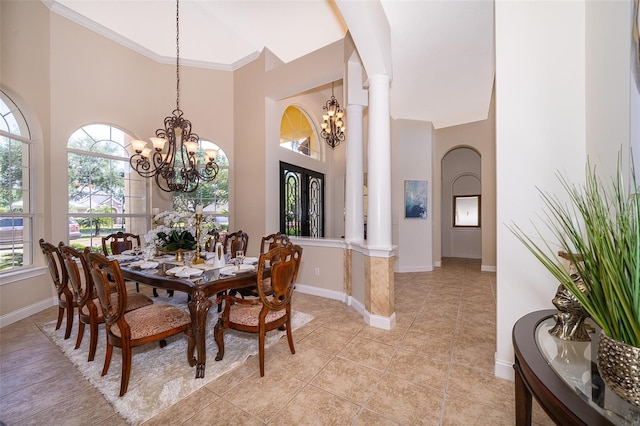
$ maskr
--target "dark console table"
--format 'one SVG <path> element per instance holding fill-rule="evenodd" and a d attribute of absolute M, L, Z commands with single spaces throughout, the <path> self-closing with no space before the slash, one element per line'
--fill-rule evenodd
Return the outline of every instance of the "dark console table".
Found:
<path fill-rule="evenodd" d="M 512 335 L 515 357 L 515 388 L 516 426 L 529 426 L 531 422 L 532 396 L 536 398 L 539 404 L 556 424 L 563 425 L 627 425 L 640 426 L 640 407 L 635 407 L 618 397 L 605 385 L 600 377 L 595 363 L 599 331 L 598 327 L 593 324 L 597 331 L 593 334 L 591 342 L 564 341 L 548 333 L 555 323 L 553 316 L 557 310 L 548 310 L 529 313 L 515 323 Z"/>

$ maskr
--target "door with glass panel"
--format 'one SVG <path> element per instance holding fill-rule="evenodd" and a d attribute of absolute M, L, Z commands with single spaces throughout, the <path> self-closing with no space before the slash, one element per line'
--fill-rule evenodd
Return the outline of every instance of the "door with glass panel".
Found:
<path fill-rule="evenodd" d="M 289 164 L 280 162 L 280 232 L 290 236 L 307 236 L 317 238 L 324 237 L 324 175 L 320 173 Z"/>

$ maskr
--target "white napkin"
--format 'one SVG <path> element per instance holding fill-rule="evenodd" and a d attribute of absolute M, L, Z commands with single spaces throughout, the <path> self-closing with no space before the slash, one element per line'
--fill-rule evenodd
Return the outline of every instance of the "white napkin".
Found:
<path fill-rule="evenodd" d="M 237 266 L 233 265 L 234 266 L 227 266 L 223 268 L 220 269 L 220 273 L 221 275 L 225 275 L 232 276 L 239 272 L 247 272 L 255 270 L 254 266 L 250 265 L 243 265 L 245 264 L 241 265 L 239 270 Z"/>
<path fill-rule="evenodd" d="M 202 269 L 192 268 L 184 266 L 179 266 L 170 269 L 166 271 L 167 274 L 174 275 L 177 277 L 186 278 L 193 276 L 201 275 L 204 271 Z"/>
<path fill-rule="evenodd" d="M 244 264 L 253 265 L 257 264 L 259 260 L 259 258 L 255 257 L 245 257 L 243 261 Z"/>
<path fill-rule="evenodd" d="M 120 254 L 118 255 L 109 255 L 108 258 L 110 260 L 117 260 L 120 262 L 128 261 L 130 260 L 134 260 L 135 258 L 136 257 L 132 256 Z"/>
<path fill-rule="evenodd" d="M 160 263 L 153 261 L 147 261 L 141 260 L 139 261 L 133 262 L 129 265 L 132 266 L 137 266 L 141 268 L 142 269 L 153 269 L 158 267 Z"/>

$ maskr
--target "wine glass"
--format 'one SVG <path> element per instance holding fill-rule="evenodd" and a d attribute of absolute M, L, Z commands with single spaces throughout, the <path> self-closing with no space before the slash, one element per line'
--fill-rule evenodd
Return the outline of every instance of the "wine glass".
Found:
<path fill-rule="evenodd" d="M 235 257 L 238 270 L 242 269 L 241 268 L 241 266 L 244 260 L 245 255 L 243 250 L 239 250 L 237 251 L 236 252 L 236 257 Z"/>
<path fill-rule="evenodd" d="M 190 267 L 191 265 L 192 267 L 192 263 L 195 256 L 195 253 L 191 251 L 187 251 L 183 253 L 184 259 L 184 266 Z"/>

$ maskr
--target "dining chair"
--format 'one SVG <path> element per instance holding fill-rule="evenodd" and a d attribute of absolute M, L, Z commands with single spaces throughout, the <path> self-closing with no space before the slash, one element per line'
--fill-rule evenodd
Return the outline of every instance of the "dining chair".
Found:
<path fill-rule="evenodd" d="M 102 249 L 105 256 L 112 254 L 115 255 L 121 254 L 122 252 L 136 248 L 141 248 L 141 243 L 140 236 L 135 234 L 119 231 L 119 232 L 102 237 Z"/>
<path fill-rule="evenodd" d="M 248 243 L 249 237 L 246 233 L 239 229 L 238 231 L 231 233 L 226 234 L 223 245 L 225 254 L 228 254 L 231 259 L 235 258 L 238 251 L 242 251 L 247 254 Z"/>
<path fill-rule="evenodd" d="M 205 251 L 212 252 L 213 252 L 216 244 L 218 242 L 222 239 L 218 231 L 214 231 L 212 230 L 207 233 L 208 237 L 206 242 L 205 245 Z"/>
<path fill-rule="evenodd" d="M 105 362 L 102 372 L 103 376 L 107 374 L 109 368 L 114 346 L 121 348 L 122 358 L 121 387 L 119 395 L 123 396 L 127 391 L 131 371 L 132 355 L 132 348 L 154 342 L 159 342 L 162 348 L 166 343 L 166 338 L 182 333 L 186 334 L 188 340 L 187 351 L 187 359 L 189 353 L 193 353 L 195 342 L 191 327 L 191 321 L 190 314 L 184 310 L 168 304 L 152 304 L 127 312 L 126 308 L 128 299 L 125 282 L 118 260 L 110 260 L 101 254 L 97 253 L 85 252 L 84 255 L 87 262 L 104 317 L 107 339 Z M 111 279 L 116 283 L 117 297 L 113 297 L 109 290 Z"/>
<path fill-rule="evenodd" d="M 58 247 L 62 255 L 78 309 L 78 317 L 79 323 L 75 349 L 79 348 L 83 340 L 85 325 L 89 325 L 90 344 L 87 362 L 94 361 L 97 346 L 98 334 L 98 324 L 104 323 L 104 317 L 93 283 L 85 256 L 82 252 L 61 242 Z M 126 312 L 154 303 L 151 299 L 141 293 L 133 293 L 127 297 Z M 116 299 L 117 295 L 112 293 L 118 289 L 111 287 L 112 297 Z M 86 246 L 84 253 L 91 250 Z"/>
<path fill-rule="evenodd" d="M 77 306 L 73 294 L 73 292 L 69 284 L 68 274 L 58 247 L 40 238 L 39 244 L 47 262 L 48 268 L 58 295 L 58 315 L 55 329 L 58 330 L 61 326 L 62 320 L 66 312 L 66 326 L 64 339 L 69 339 L 73 324 L 74 310 Z"/>
<path fill-rule="evenodd" d="M 104 256 L 114 255 L 118 255 L 127 250 L 131 250 L 135 248 L 141 248 L 141 240 L 139 235 L 130 233 L 125 233 L 121 231 L 102 237 L 102 248 Z M 158 297 L 157 287 L 152 289 L 154 297 Z M 167 290 L 167 294 L 171 297 L 174 293 L 173 290 Z M 137 292 L 139 292 L 139 283 L 135 282 Z"/>
<path fill-rule="evenodd" d="M 270 274 L 271 280 L 271 287 L 266 291 L 262 286 L 258 286 L 259 299 L 244 299 L 229 295 L 219 296 L 216 301 L 220 305 L 224 302 L 224 309 L 214 329 L 214 335 L 219 351 L 215 359 L 219 361 L 224 357 L 224 329 L 229 328 L 245 332 L 258 333 L 260 375 L 264 377 L 265 339 L 266 332 L 285 326 L 289 347 L 293 355 L 295 351 L 291 328 L 291 299 L 300 264 L 302 253 L 302 248 L 296 245 L 285 247 L 278 247 L 260 255 L 257 274 L 257 282 L 261 282 L 265 275 Z"/>
<path fill-rule="evenodd" d="M 292 244 L 288 236 L 279 232 L 278 232 L 262 237 L 260 247 L 260 254 L 265 253 L 277 247 L 286 247 Z M 240 294 L 244 297 L 250 296 L 255 297 L 259 297 L 257 287 L 248 287 L 234 290 L 231 294 L 235 293 Z M 265 277 L 262 281 L 262 285 L 267 291 L 271 284 L 271 277 Z"/>
<path fill-rule="evenodd" d="M 268 235 L 262 237 L 260 247 L 260 254 L 265 253 L 274 248 L 279 247 L 285 247 L 290 244 L 290 240 L 288 235 L 278 232 Z"/>

